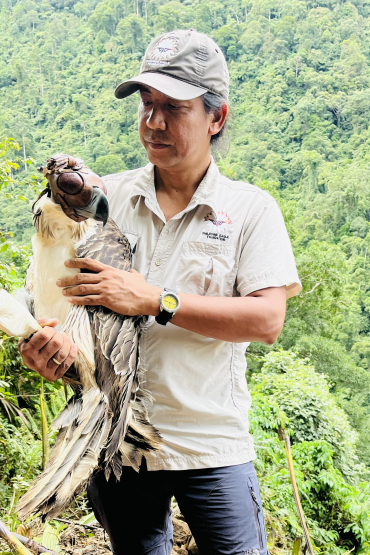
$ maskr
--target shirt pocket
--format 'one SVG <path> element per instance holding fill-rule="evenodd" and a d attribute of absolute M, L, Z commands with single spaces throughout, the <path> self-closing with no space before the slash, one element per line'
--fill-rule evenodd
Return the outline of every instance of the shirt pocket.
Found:
<path fill-rule="evenodd" d="M 180 292 L 202 295 L 217 296 L 232 296 L 236 273 L 236 264 L 235 259 L 236 251 L 235 247 L 228 245 L 215 245 L 199 242 L 185 242 L 182 247 L 180 258 L 177 269 L 176 276 L 176 290 Z"/>

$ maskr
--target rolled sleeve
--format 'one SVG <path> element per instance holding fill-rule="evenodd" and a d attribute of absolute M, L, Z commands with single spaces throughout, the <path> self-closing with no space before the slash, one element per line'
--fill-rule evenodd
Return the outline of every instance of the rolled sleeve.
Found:
<path fill-rule="evenodd" d="M 236 282 L 237 290 L 241 296 L 245 296 L 255 291 L 266 288 L 286 286 L 287 298 L 297 295 L 302 288 L 298 275 L 290 241 L 282 214 L 276 202 L 272 200 L 261 207 L 244 233 L 243 242 L 239 263 Z"/>

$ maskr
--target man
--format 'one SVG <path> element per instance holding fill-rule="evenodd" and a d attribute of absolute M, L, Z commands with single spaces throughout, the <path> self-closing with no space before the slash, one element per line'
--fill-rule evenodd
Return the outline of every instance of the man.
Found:
<path fill-rule="evenodd" d="M 286 299 L 300 291 L 300 285 L 289 240 L 281 214 L 274 200 L 260 188 L 223 178 L 211 157 L 210 143 L 223 132 L 228 110 L 228 74 L 225 60 L 219 48 L 210 38 L 193 30 L 170 32 L 155 39 L 148 48 L 139 75 L 119 85 L 115 93 L 118 98 L 124 98 L 136 91 L 140 92 L 139 133 L 150 162 L 143 168 L 105 177 L 112 217 L 129 239 L 133 250 L 133 272 L 127 273 L 85 259 L 67 261 L 66 266 L 82 269 L 80 276 L 58 280 L 71 303 L 101 305 L 125 315 L 146 314 L 151 316 L 141 335 L 139 367 L 146 372 L 146 386 L 155 399 L 150 409 L 150 418 L 164 438 L 162 451 L 146 456 L 139 473 L 127 466 L 119 484 L 113 478 L 107 483 L 101 472 L 90 481 L 88 494 L 97 517 L 107 531 L 115 554 L 170 555 L 173 542 L 170 509 L 171 497 L 175 496 L 202 554 L 267 554 L 266 538 L 258 484 L 252 461 L 255 455 L 248 429 L 249 395 L 245 379 L 245 349 L 250 340 L 273 344 L 280 332 L 284 322 Z M 74 359 L 75 353 L 68 337 L 54 330 L 55 323 L 51 323 L 20 348 L 25 364 L 50 380 L 60 378 Z M 83 273 L 84 268 L 98 273 Z"/>

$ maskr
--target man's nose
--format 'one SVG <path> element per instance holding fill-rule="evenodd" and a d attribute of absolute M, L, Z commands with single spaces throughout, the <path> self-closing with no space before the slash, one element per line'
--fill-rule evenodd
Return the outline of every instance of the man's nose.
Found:
<path fill-rule="evenodd" d="M 146 124 L 149 128 L 154 130 L 155 129 L 165 130 L 166 129 L 166 125 L 165 118 L 163 112 L 160 108 L 157 108 L 153 107 L 148 115 L 146 122 Z"/>

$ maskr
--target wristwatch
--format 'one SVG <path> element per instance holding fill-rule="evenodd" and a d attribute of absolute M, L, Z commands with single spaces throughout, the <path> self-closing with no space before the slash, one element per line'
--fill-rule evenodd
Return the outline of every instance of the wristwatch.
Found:
<path fill-rule="evenodd" d="M 172 290 L 168 288 L 164 288 L 164 290 L 160 296 L 160 311 L 159 315 L 155 317 L 156 322 L 162 325 L 166 325 L 176 313 L 180 306 L 180 299 L 176 291 Z"/>

